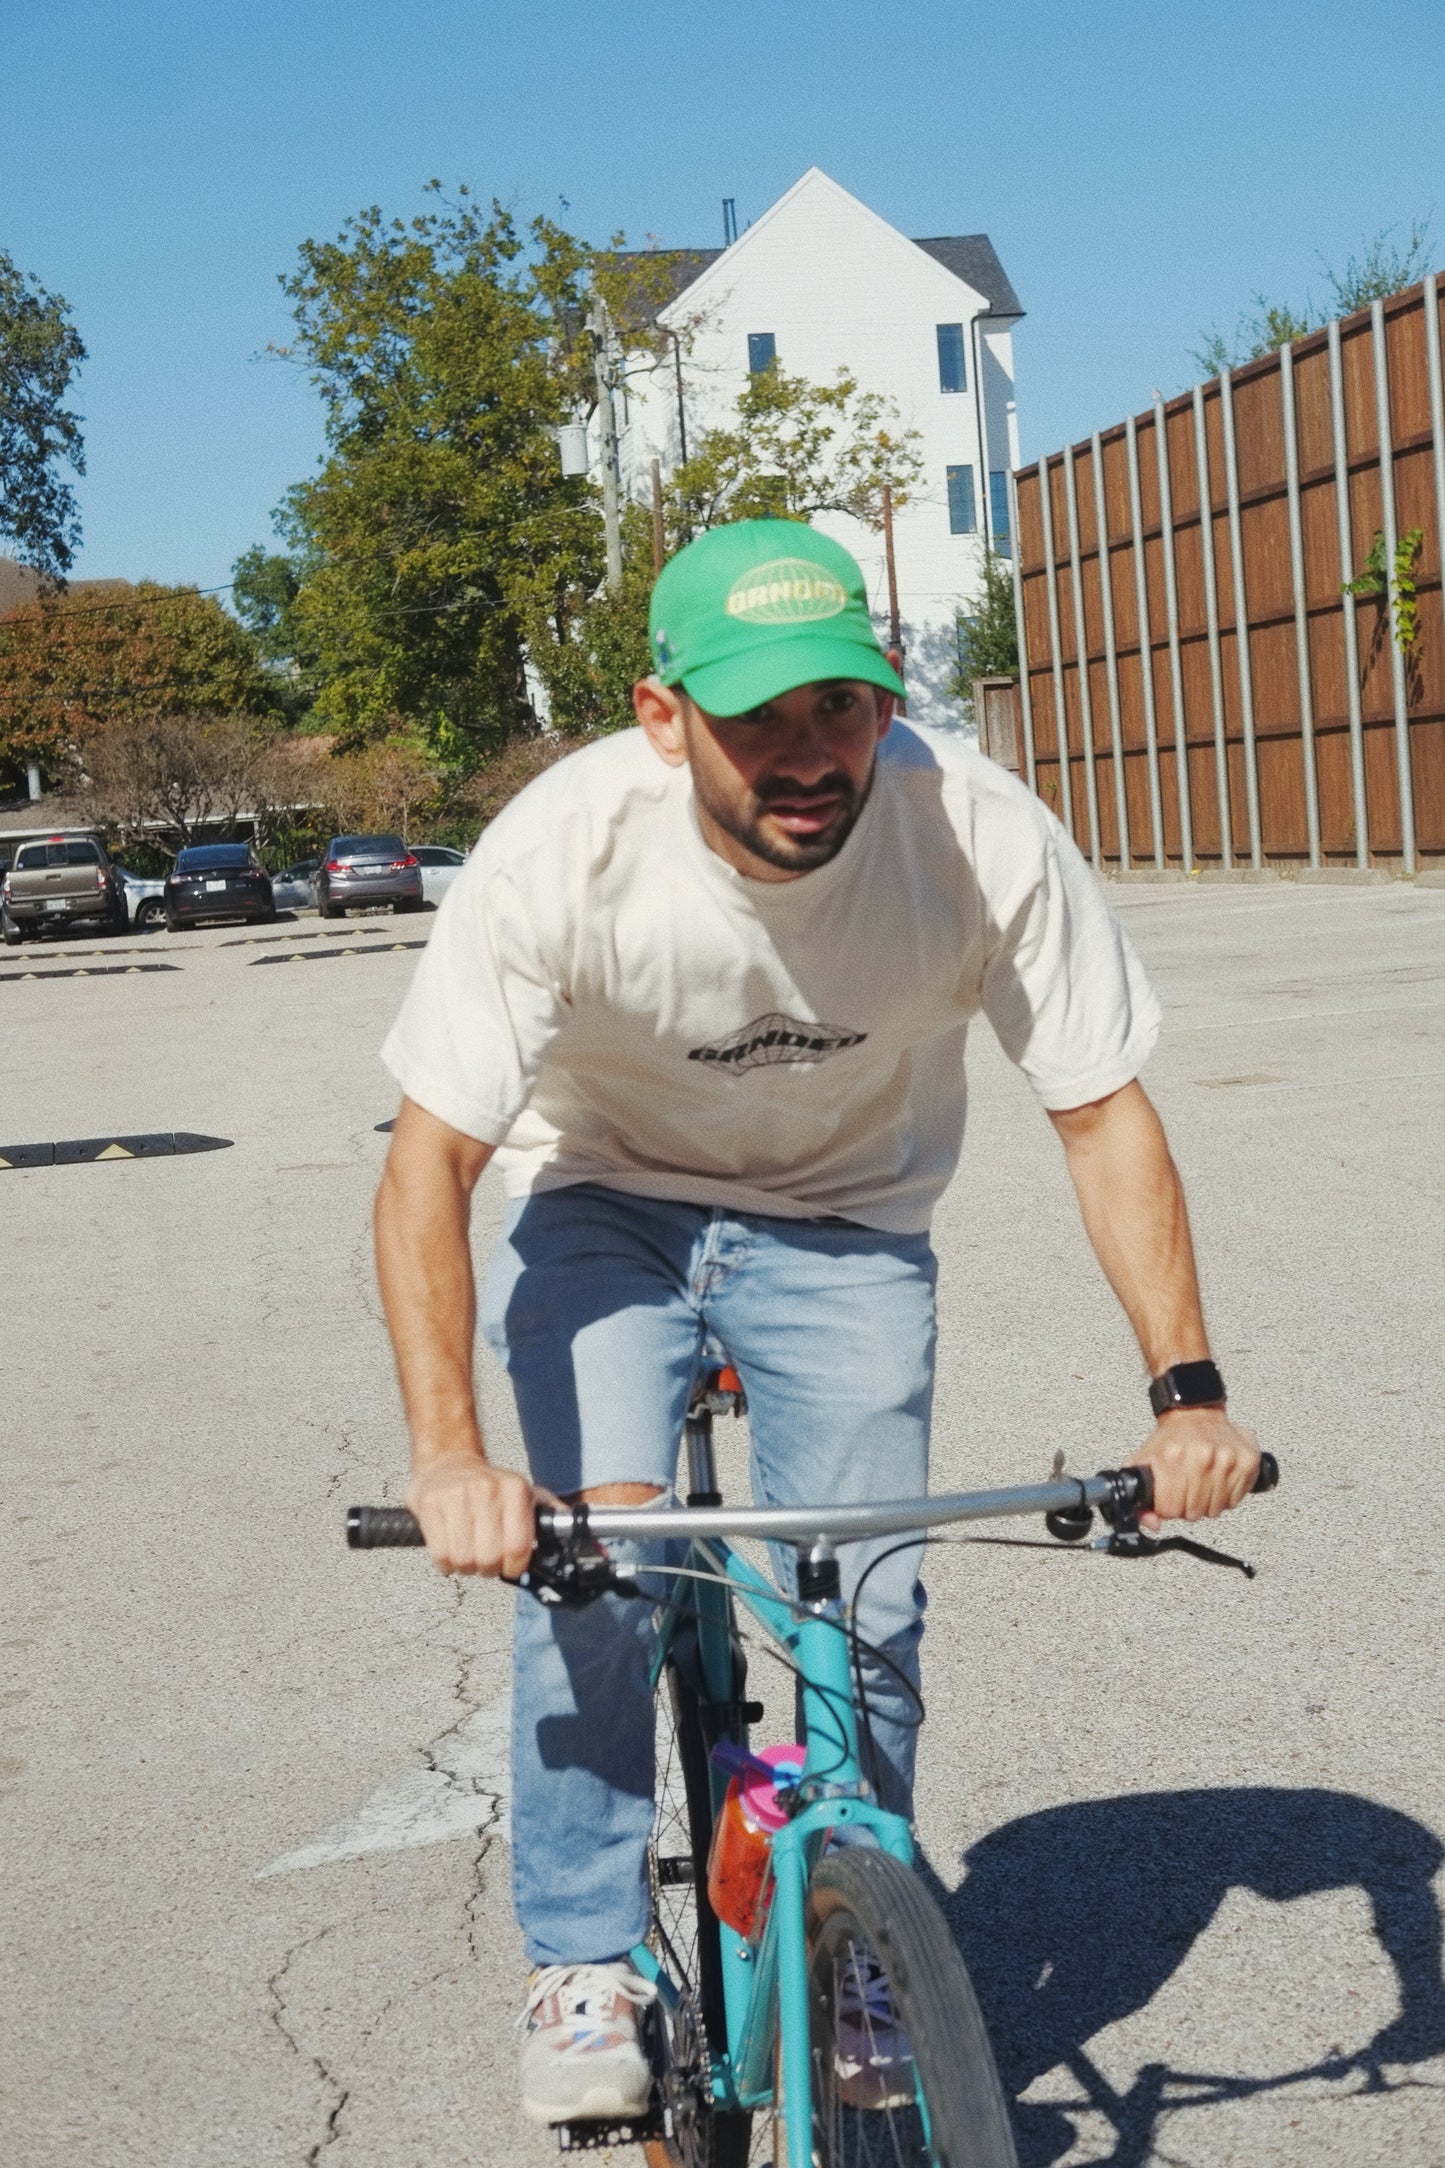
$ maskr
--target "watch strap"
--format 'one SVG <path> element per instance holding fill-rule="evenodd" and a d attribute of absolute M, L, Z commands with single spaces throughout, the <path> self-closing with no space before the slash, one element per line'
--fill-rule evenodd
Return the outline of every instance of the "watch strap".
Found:
<path fill-rule="evenodd" d="M 1220 1371 L 1211 1359 L 1174 1364 L 1152 1380 L 1149 1389 L 1150 1406 L 1156 1417 L 1173 1409 L 1224 1404 L 1227 1398 L 1226 1389 Z"/>

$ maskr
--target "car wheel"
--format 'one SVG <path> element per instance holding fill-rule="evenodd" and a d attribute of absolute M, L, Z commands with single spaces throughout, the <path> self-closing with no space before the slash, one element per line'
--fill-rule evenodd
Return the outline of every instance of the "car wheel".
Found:
<path fill-rule="evenodd" d="M 326 901 L 318 902 L 318 913 L 324 919 L 344 918 L 345 910 L 343 906 L 336 906 Z"/>
<path fill-rule="evenodd" d="M 135 923 L 138 930 L 147 930 L 162 921 L 166 915 L 164 905 L 160 898 L 144 898 L 137 907 Z"/>
<path fill-rule="evenodd" d="M 0 936 L 7 947 L 18 947 L 26 937 L 18 924 L 7 917 L 0 918 Z"/>
<path fill-rule="evenodd" d="M 176 933 L 182 930 L 180 919 L 168 908 L 164 912 L 166 926 L 170 932 Z"/>

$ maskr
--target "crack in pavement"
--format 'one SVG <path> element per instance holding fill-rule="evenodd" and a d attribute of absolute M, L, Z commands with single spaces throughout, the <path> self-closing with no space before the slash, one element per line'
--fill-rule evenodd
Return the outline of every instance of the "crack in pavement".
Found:
<path fill-rule="evenodd" d="M 287 1998 L 282 1986 L 292 1965 L 302 1953 L 323 1941 L 333 1930 L 329 1925 L 287 1950 L 281 1964 L 267 1981 L 271 2004 L 270 2016 L 274 2026 L 289 2049 L 299 2060 L 309 2063 L 321 2084 L 334 2096 L 326 2115 L 323 2133 L 305 2153 L 306 2168 L 315 2168 L 323 2152 L 336 2142 L 340 2134 L 340 2117 L 350 2097 L 350 2088 L 344 2086 L 322 2058 L 305 2050 L 287 2022 Z"/>
<path fill-rule="evenodd" d="M 465 1902 L 472 1906 L 480 1892 L 480 1862 L 494 1839 L 510 1841 L 510 1690 L 505 1690 L 483 1706 L 474 1699 L 471 1677 L 474 1666 L 495 1663 L 490 1655 L 456 1649 L 457 1672 L 452 1691 L 462 1713 L 418 1752 L 421 1758 L 377 1785 L 354 1812 L 260 1869 L 257 1880 L 382 1853 L 471 1837 L 485 1840 L 474 1861 L 474 1887 Z"/>

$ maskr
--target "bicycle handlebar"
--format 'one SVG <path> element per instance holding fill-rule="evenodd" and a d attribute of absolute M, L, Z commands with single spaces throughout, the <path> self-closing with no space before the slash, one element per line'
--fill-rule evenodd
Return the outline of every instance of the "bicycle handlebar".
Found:
<path fill-rule="evenodd" d="M 582 1535 L 597 1541 L 664 1538 L 749 1537 L 795 1543 L 853 1541 L 966 1521 L 1098 1509 L 1108 1518 L 1135 1517 L 1153 1506 L 1153 1475 L 1147 1467 L 1132 1466 L 1086 1478 L 1063 1478 L 1040 1485 L 883 1502 L 877 1505 L 842 1505 L 789 1508 L 678 1507 L 670 1509 L 586 1508 L 539 1508 L 536 1517 L 539 1546 L 554 1547 Z M 347 1544 L 354 1549 L 422 1546 L 425 1540 L 414 1516 L 405 1507 L 352 1505 L 346 1515 Z M 1259 1494 L 1274 1489 L 1280 1479 L 1277 1459 L 1265 1452 L 1252 1490 Z"/>

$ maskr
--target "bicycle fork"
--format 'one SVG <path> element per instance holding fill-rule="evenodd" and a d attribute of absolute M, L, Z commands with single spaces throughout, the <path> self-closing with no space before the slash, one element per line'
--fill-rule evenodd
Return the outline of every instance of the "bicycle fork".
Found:
<path fill-rule="evenodd" d="M 723 1953 L 730 2011 L 743 2006 L 735 2069 L 738 2098 L 745 2107 L 764 2104 L 780 2078 L 787 2139 L 787 2168 L 810 2168 L 813 2161 L 811 2036 L 806 1907 L 810 1869 L 831 1833 L 857 1831 L 909 1866 L 913 1858 L 911 1835 L 902 1818 L 878 1808 L 862 1783 L 845 1611 L 841 1598 L 836 1557 L 829 1545 L 816 1545 L 799 1562 L 799 1598 L 805 1608 L 784 1634 L 801 1679 L 807 1756 L 800 1789 L 806 1804 L 773 1839 L 771 1854 L 772 1899 L 763 1936 L 756 1952 L 730 1935 Z M 750 1588 L 737 1592 L 759 1608 Z M 776 2079 L 772 2060 L 775 2039 L 779 2044 Z"/>

